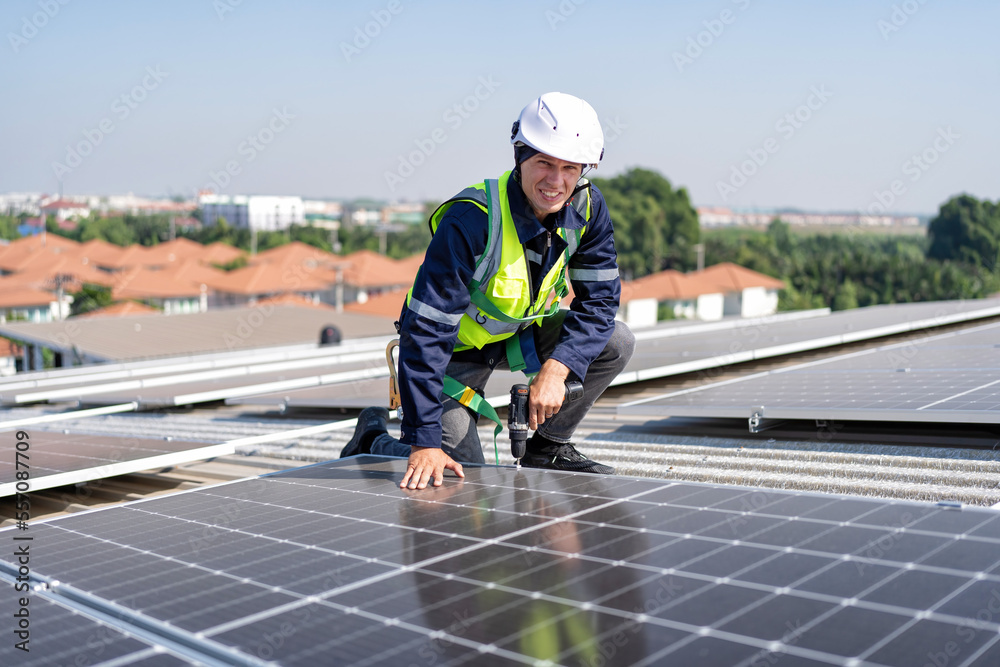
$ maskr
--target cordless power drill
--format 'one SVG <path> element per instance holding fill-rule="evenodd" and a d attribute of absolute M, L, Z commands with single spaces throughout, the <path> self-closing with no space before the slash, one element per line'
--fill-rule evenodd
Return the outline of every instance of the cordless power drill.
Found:
<path fill-rule="evenodd" d="M 526 443 L 528 435 L 528 409 L 529 387 L 524 384 L 518 384 L 511 387 L 508 415 L 508 424 L 512 455 L 515 460 L 517 467 L 520 467 L 520 461 L 526 453 Z M 574 401 L 583 396 L 583 384 L 576 381 L 566 381 L 564 403 Z"/>

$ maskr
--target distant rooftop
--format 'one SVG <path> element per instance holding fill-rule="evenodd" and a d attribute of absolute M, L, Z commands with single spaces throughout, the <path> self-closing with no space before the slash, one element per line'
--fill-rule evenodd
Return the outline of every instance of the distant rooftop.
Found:
<path fill-rule="evenodd" d="M 0 335 L 93 361 L 118 361 L 297 344 L 318 343 L 321 329 L 330 324 L 341 330 L 344 339 L 394 335 L 393 323 L 385 319 L 354 313 L 336 313 L 327 309 L 286 305 L 260 304 L 254 307 L 211 310 L 204 313 L 90 318 L 32 324 L 26 323 L 10 323 L 0 326 Z"/>

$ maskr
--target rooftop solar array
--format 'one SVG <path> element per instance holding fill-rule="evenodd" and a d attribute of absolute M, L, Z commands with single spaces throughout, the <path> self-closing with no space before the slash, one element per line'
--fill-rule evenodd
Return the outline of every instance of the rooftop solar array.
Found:
<path fill-rule="evenodd" d="M 183 659 L 183 653 L 169 651 L 159 638 L 144 639 L 107 621 L 100 621 L 47 599 L 33 596 L 30 605 L 30 625 L 27 631 L 27 653 L 14 648 L 3 664 L 20 667 L 52 667 L 56 665 L 143 665 L 147 667 L 182 667 L 191 663 Z M 13 607 L 19 596 L 5 596 L 6 607 Z M 4 609 L 4 617 L 11 618 L 16 611 Z M 22 640 L 10 632 L 14 644 Z M 44 650 L 39 650 L 42 643 L 46 644 Z"/>
<path fill-rule="evenodd" d="M 309 386 L 338 380 L 333 375 L 342 374 L 348 379 L 388 373 L 384 360 L 384 348 L 389 339 L 327 347 L 263 349 L 251 354 L 215 355 L 129 364 L 99 365 L 56 372 L 12 376 L 0 382 L 0 403 L 21 404 L 43 401 L 75 401 L 107 405 L 134 402 L 144 407 L 178 406 L 177 398 L 196 390 L 201 394 L 217 392 L 221 386 L 225 393 L 239 393 L 240 388 L 270 382 L 276 386 Z M 216 399 L 200 397 L 196 402 Z M 317 371 L 329 371 L 317 376 Z"/>
<path fill-rule="evenodd" d="M 10 641 L 0 644 L 0 663 L 44 665 L 100 662 L 84 645 L 46 640 L 67 608 L 148 641 L 157 636 L 171 652 L 157 657 L 174 665 L 174 655 L 205 664 L 500 665 L 725 665 L 992 666 L 1000 661 L 1000 518 L 996 511 L 710 485 L 468 465 L 465 479 L 415 493 L 398 489 L 406 461 L 366 455 L 37 523 L 3 537 L 31 537 L 32 653 L 21 656 Z M 0 577 L 12 583 L 17 573 L 16 557 L 6 550 L 0 556 Z M 145 649 L 140 643 L 121 648 L 127 665 Z"/>
<path fill-rule="evenodd" d="M 853 353 L 847 354 L 644 399 L 619 406 L 619 413 L 655 416 L 692 416 L 794 419 L 851 420 L 1000 424 L 1000 322 Z"/>
<path fill-rule="evenodd" d="M 785 313 L 770 317 L 714 322 L 686 322 L 681 325 L 666 325 L 638 332 L 635 352 L 628 366 L 611 384 L 618 385 L 676 375 L 711 368 L 828 347 L 895 334 L 930 329 L 953 323 L 1000 315 L 1000 299 L 989 300 L 904 304 L 871 307 L 822 315 L 813 311 L 806 313 Z M 234 404 L 276 405 L 305 408 L 353 408 L 384 404 L 388 389 L 385 381 L 363 381 L 332 387 L 316 387 L 247 393 L 226 399 Z M 496 404 L 505 402 L 512 384 L 524 381 L 521 374 L 496 373 L 486 388 L 485 395 Z M 115 402 L 126 400 L 125 394 L 112 397 Z"/>
<path fill-rule="evenodd" d="M 8 432 L 0 447 L 0 498 L 13 495 L 17 492 L 38 491 L 140 471 L 156 469 L 233 454 L 240 448 L 267 443 L 294 442 L 300 438 L 355 428 L 357 419 L 348 419 L 291 429 L 283 427 L 274 432 L 212 441 L 188 441 L 178 438 L 121 437 L 65 430 L 59 432 L 30 429 Z M 18 472 L 28 472 L 29 485 L 19 480 Z"/>
<path fill-rule="evenodd" d="M 362 394 L 354 382 L 388 375 L 380 349 L 382 342 L 351 353 L 335 348 L 287 353 L 280 358 L 266 359 L 262 354 L 214 362 L 210 368 L 188 366 L 171 371 L 167 365 L 102 372 L 92 376 L 75 375 L 69 384 L 58 378 L 39 379 L 29 388 L 21 381 L 0 384 L 0 400 L 17 404 L 41 401 L 75 401 L 89 405 L 116 405 L 134 402 L 142 409 L 169 407 L 255 396 L 265 397 L 260 403 L 271 404 L 288 398 L 301 405 L 324 407 L 354 407 L 360 403 L 382 403 L 386 392 L 381 388 Z M 817 312 L 780 314 L 772 317 L 709 323 L 685 323 L 680 326 L 665 325 L 638 333 L 636 354 L 614 384 L 628 383 L 860 340 L 1000 314 L 1000 300 L 987 300 L 879 306 L 817 317 Z M 510 384 L 498 390 L 498 398 L 508 393 Z"/>
<path fill-rule="evenodd" d="M 123 361 L 180 355 L 254 349 L 268 346 L 293 345 L 318 341 L 322 329 L 333 323 L 346 339 L 390 335 L 394 331 L 391 319 L 348 312 L 337 313 L 332 309 L 293 305 L 260 303 L 253 306 L 211 309 L 205 312 L 176 314 L 168 316 L 150 315 L 69 319 L 64 321 L 33 323 L 16 322 L 0 324 L 0 335 L 62 352 L 68 359 L 85 358 L 110 361 Z"/>
<path fill-rule="evenodd" d="M 47 431 L 32 428 L 25 431 L 5 433 L 0 443 L 0 497 L 12 496 L 16 491 L 18 470 L 27 470 L 31 491 L 35 491 L 154 468 L 174 465 L 234 453 L 231 446 L 189 441 L 84 434 Z M 18 458 L 18 441 L 27 443 L 27 448 L 20 448 L 27 456 Z M 19 461 L 27 466 L 18 466 Z"/>
<path fill-rule="evenodd" d="M 637 336 L 639 343 L 630 363 L 614 384 L 620 384 L 662 377 L 738 363 L 824 348 L 897 334 L 934 329 L 946 325 L 1000 315 L 1000 299 L 899 304 L 868 307 L 835 312 L 825 317 L 790 320 L 766 318 L 747 320 L 740 327 L 706 336 L 697 331 L 695 335 L 646 341 L 641 333 Z"/>
<path fill-rule="evenodd" d="M 24 374 L 0 382 L 0 403 L 22 404 L 44 401 L 76 401 L 87 404 L 114 405 L 134 402 L 143 409 L 177 406 L 277 392 L 306 392 L 335 407 L 352 407 L 351 400 L 358 396 L 357 385 L 372 377 L 385 377 L 389 373 L 383 359 L 387 339 L 350 341 L 338 346 L 323 348 L 300 346 L 257 350 L 252 353 L 220 353 L 165 360 L 142 361 Z M 767 321 L 789 321 L 821 316 L 829 312 L 823 309 L 783 314 L 764 320 L 731 320 L 710 323 L 696 322 L 672 323 L 644 332 L 644 338 L 668 337 L 688 332 L 724 331 Z M 329 385 L 350 383 L 349 387 L 331 389 Z M 381 397 L 386 391 L 380 389 L 372 395 Z M 371 395 L 360 404 L 371 405 Z"/>

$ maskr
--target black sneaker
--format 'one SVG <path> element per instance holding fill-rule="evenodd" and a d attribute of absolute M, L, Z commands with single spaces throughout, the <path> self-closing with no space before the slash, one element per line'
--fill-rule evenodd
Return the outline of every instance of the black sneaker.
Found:
<path fill-rule="evenodd" d="M 341 452 L 340 459 L 360 454 L 368 454 L 371 450 L 371 445 L 377 435 L 387 432 L 388 410 L 380 407 L 370 407 L 363 410 L 358 417 L 356 428 L 352 438 Z"/>
<path fill-rule="evenodd" d="M 600 474 L 614 474 L 615 470 L 613 467 L 598 463 L 589 459 L 583 455 L 570 443 L 549 445 L 536 449 L 529 449 L 521 461 L 523 466 L 533 468 L 540 468 L 576 472 L 584 472 Z"/>

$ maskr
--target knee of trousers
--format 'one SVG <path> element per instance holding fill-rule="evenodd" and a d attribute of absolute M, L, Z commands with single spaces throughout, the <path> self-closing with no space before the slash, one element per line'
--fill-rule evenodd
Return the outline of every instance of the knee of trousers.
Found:
<path fill-rule="evenodd" d="M 632 357 L 635 347 L 636 340 L 634 334 L 626 324 L 615 319 L 615 328 L 601 356 L 610 361 L 616 361 L 619 368 L 624 368 Z"/>

